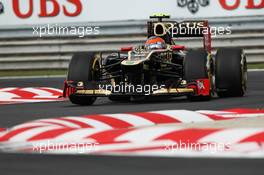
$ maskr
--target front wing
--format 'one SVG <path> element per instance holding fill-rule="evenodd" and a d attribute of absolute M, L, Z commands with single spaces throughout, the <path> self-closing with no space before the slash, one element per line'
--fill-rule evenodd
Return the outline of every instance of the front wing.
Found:
<path fill-rule="evenodd" d="M 198 96 L 209 96 L 211 91 L 210 83 L 209 79 L 200 79 L 188 84 L 187 83 L 186 87 L 176 88 L 163 88 L 153 91 L 149 93 L 134 93 L 136 92 L 130 93 L 121 93 L 113 92 L 109 90 L 101 89 L 93 88 L 95 89 L 83 88 L 72 86 L 72 82 L 67 82 L 66 80 L 64 87 L 64 92 L 62 96 L 67 97 L 72 94 L 79 96 L 91 96 L 98 97 L 119 96 L 183 96 L 187 95 Z"/>

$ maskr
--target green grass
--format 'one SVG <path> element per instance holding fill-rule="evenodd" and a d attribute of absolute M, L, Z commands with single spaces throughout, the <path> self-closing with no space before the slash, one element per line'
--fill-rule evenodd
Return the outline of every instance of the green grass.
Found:
<path fill-rule="evenodd" d="M 264 69 L 264 63 L 259 63 L 255 64 L 249 64 L 248 67 L 250 69 Z"/>
<path fill-rule="evenodd" d="M 4 77 L 21 76 L 63 76 L 67 74 L 67 70 L 65 69 L 56 69 L 52 70 L 1 70 L 0 73 L 0 77 Z M 248 67 L 250 69 L 264 69 L 264 63 L 260 63 L 256 64 L 249 64 Z"/>
<path fill-rule="evenodd" d="M 58 69 L 54 70 L 1 70 L 0 73 L 0 77 L 4 77 L 21 76 L 57 76 L 61 75 L 62 76 L 67 74 L 67 70 L 65 69 Z"/>

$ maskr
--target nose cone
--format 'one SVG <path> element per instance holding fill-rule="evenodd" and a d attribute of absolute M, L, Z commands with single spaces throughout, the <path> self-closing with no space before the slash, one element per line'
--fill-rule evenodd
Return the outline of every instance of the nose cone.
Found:
<path fill-rule="evenodd" d="M 121 62 L 121 65 L 124 66 L 133 66 L 138 65 L 144 61 L 142 60 L 125 60 Z"/>

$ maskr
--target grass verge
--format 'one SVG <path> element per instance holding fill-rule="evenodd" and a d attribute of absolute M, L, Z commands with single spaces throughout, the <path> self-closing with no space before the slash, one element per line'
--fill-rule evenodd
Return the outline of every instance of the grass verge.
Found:
<path fill-rule="evenodd" d="M 8 77 L 19 76 L 17 77 L 22 76 L 63 76 L 67 74 L 67 70 L 65 69 L 58 69 L 54 70 L 1 70 L 0 73 L 0 77 Z"/>
<path fill-rule="evenodd" d="M 248 67 L 250 69 L 264 69 L 264 63 L 258 63 L 254 64 L 249 64 Z"/>
<path fill-rule="evenodd" d="M 0 77 L 8 77 L 31 76 L 66 76 L 67 74 L 67 70 L 65 69 L 52 69 L 50 70 L 0 70 Z M 249 64 L 248 67 L 250 69 L 264 69 L 264 63 L 260 63 L 256 64 Z"/>

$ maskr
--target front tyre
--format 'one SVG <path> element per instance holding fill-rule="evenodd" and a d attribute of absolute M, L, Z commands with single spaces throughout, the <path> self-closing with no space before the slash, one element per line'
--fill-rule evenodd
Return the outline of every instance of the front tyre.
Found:
<path fill-rule="evenodd" d="M 81 105 L 81 106 L 85 106 L 94 104 L 95 100 L 96 102 L 96 97 L 95 97 L 79 96 L 75 94 L 71 94 L 69 97 L 70 101 L 74 104 Z"/>
<path fill-rule="evenodd" d="M 88 53 L 80 53 L 74 54 L 71 60 L 68 71 L 68 76 L 67 80 L 79 83 L 77 82 L 83 82 L 86 88 L 87 87 L 92 89 L 94 88 L 93 81 L 97 81 L 99 78 L 99 73 L 100 65 L 98 60 L 95 56 L 95 53 L 91 52 L 86 52 Z M 91 105 L 95 102 L 96 98 L 96 97 L 85 96 L 81 96 L 77 94 L 74 93 L 69 96 L 70 101 L 74 104 L 81 105 Z"/>
<path fill-rule="evenodd" d="M 184 61 L 184 76 L 188 83 L 194 82 L 199 79 L 208 79 L 209 77 L 208 78 L 207 66 L 206 66 L 209 54 L 203 49 L 198 49 L 196 50 L 191 50 L 188 52 Z M 189 95 L 188 98 L 189 100 L 194 101 L 206 101 L 211 99 L 211 94 L 207 96 L 199 96 Z"/>

